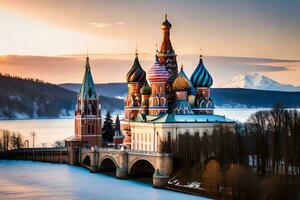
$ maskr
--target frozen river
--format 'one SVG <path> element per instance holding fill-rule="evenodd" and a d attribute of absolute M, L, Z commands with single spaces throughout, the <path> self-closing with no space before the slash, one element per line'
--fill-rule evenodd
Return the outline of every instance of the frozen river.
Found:
<path fill-rule="evenodd" d="M 140 182 L 129 180 L 120 180 L 106 175 L 100 174 L 89 173 L 89 171 L 83 168 L 61 164 L 54 164 L 38 162 L 24 161 L 14 161 L 0 160 L 0 199 L 11 200 L 21 200 L 28 199 L 33 200 L 37 199 L 58 200 L 111 200 L 167 200 L 187 200 L 206 199 L 206 198 L 160 189 L 154 189 L 151 185 Z"/>
<path fill-rule="evenodd" d="M 42 143 L 50 148 L 54 143 L 55 141 L 59 140 L 63 140 L 73 135 L 74 135 L 74 119 L 43 119 L 21 120 L 0 120 L 0 129 L 4 129 L 9 130 L 23 134 L 23 139 L 28 139 L 32 147 L 32 138 L 29 134 L 33 131 L 36 132 L 35 146 L 42 146 Z M 264 109 L 215 109 L 215 114 L 224 115 L 229 118 L 239 121 L 244 122 L 248 119 L 251 114 L 259 110 L 266 110 Z"/>

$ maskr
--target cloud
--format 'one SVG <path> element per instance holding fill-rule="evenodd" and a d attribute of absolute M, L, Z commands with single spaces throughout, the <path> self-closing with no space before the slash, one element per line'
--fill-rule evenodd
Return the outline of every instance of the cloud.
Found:
<path fill-rule="evenodd" d="M 8 73 L 12 75 L 18 75 L 24 77 L 38 78 L 48 82 L 56 83 L 73 82 L 81 82 L 84 73 L 85 59 L 85 54 L 80 55 L 48 56 L 28 56 L 12 55 L 0 56 L 0 73 Z M 300 75 L 300 62 L 298 61 L 272 59 L 254 58 L 222 57 L 220 56 L 204 56 L 204 64 L 211 74 L 216 85 L 226 82 L 237 75 L 252 72 L 259 72 L 279 82 L 287 84 L 300 85 L 299 77 Z M 90 61 L 92 69 L 94 81 L 97 83 L 114 82 L 124 82 L 127 73 L 133 63 L 134 55 L 130 54 L 95 54 L 90 54 Z M 180 55 L 177 61 L 184 64 L 184 70 L 189 77 L 195 69 L 199 61 L 199 55 Z M 139 54 L 140 62 L 144 70 L 148 71 L 153 62 L 153 54 Z"/>
<path fill-rule="evenodd" d="M 116 22 L 117 25 L 124 25 L 124 22 L 120 21 Z"/>
<path fill-rule="evenodd" d="M 89 26 L 90 25 L 97 28 L 103 28 L 111 26 L 113 24 L 101 22 L 89 22 Z"/>

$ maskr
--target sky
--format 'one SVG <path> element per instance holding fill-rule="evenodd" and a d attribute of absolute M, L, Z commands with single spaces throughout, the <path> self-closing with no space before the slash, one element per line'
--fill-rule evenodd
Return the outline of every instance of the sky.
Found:
<path fill-rule="evenodd" d="M 82 78 L 85 54 L 88 49 L 93 64 L 95 82 L 124 82 L 126 73 L 132 65 L 134 51 L 136 44 L 141 55 L 141 62 L 146 70 L 152 63 L 156 43 L 161 44 L 162 34 L 160 26 L 166 12 L 173 26 L 171 30 L 171 38 L 173 46 L 178 56 L 178 63 L 186 66 L 186 70 L 190 75 L 198 62 L 199 53 L 204 54 L 208 68 L 217 84 L 227 81 L 240 73 L 259 72 L 283 83 L 300 85 L 300 11 L 300 1 L 294 0 L 289 1 L 273 0 L 229 0 L 225 1 L 213 0 L 123 0 L 87 0 L 83 1 L 75 0 L 0 0 L 0 72 L 27 77 L 39 78 L 49 82 L 57 83 L 68 82 L 80 82 Z"/>

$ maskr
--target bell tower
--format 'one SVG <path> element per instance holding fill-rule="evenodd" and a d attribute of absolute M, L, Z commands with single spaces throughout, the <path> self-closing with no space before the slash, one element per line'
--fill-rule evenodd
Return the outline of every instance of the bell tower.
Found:
<path fill-rule="evenodd" d="M 87 142 L 91 147 L 96 146 L 100 147 L 102 144 L 101 118 L 101 108 L 99 96 L 97 95 L 91 72 L 89 61 L 89 57 L 87 55 L 86 59 L 85 72 L 83 80 L 80 91 L 77 98 L 77 102 L 75 114 L 75 135 L 77 140 Z"/>

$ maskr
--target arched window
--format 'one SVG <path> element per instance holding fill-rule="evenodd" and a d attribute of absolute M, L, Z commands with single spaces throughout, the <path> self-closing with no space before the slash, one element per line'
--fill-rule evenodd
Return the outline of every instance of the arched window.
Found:
<path fill-rule="evenodd" d="M 166 106 L 166 99 L 163 97 L 161 97 L 160 100 L 160 105 L 164 107 Z"/>
<path fill-rule="evenodd" d="M 94 134 L 94 125 L 92 125 L 92 134 Z"/>
<path fill-rule="evenodd" d="M 202 108 L 206 108 L 206 104 L 205 100 L 202 100 L 199 107 Z"/>
<path fill-rule="evenodd" d="M 90 125 L 88 125 L 88 134 L 90 134 Z"/>

